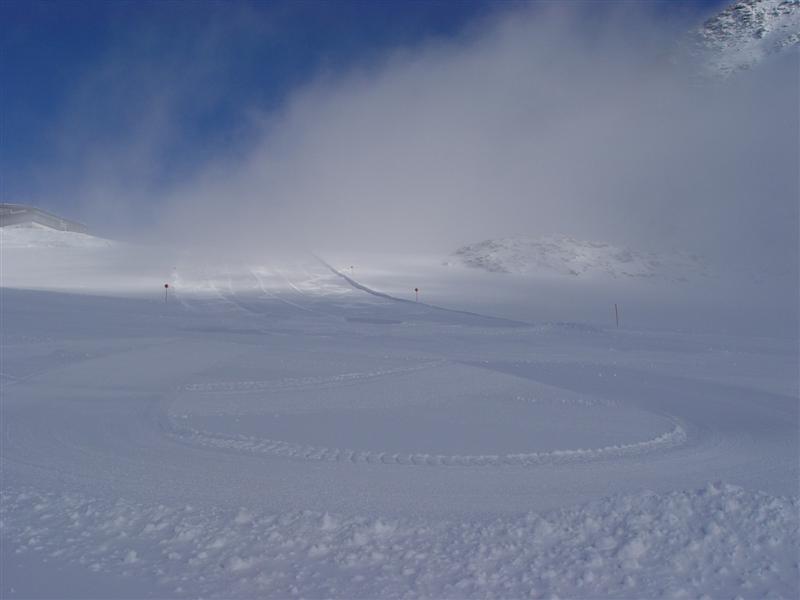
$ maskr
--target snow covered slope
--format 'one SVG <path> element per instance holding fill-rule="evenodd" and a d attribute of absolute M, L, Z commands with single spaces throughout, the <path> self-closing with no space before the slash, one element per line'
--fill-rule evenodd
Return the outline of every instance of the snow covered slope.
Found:
<path fill-rule="evenodd" d="M 113 241 L 81 233 L 57 230 L 34 223 L 28 224 L 12 225 L 0 228 L 0 245 L 3 249 L 20 248 L 88 248 L 109 247 L 113 245 Z"/>
<path fill-rule="evenodd" d="M 42 289 L 87 293 L 118 294 L 142 293 L 163 285 L 168 275 L 169 252 L 165 253 L 160 249 L 132 245 L 81 233 L 55 230 L 35 224 L 0 227 L 0 286 L 7 288 Z"/>
<path fill-rule="evenodd" d="M 558 316 L 582 314 L 570 298 L 608 308 L 592 278 L 558 274 L 548 286 L 477 269 L 443 267 L 438 259 L 329 258 L 334 269 L 311 257 L 249 265 L 201 261 L 193 254 L 59 237 L 56 243 L 25 231 L 2 247 L 0 406 L 0 565 L 2 598 L 156 597 L 160 598 L 413 597 L 796 597 L 799 591 L 797 339 L 754 337 L 634 329 L 635 311 L 623 306 L 623 327 L 540 325 L 496 317 L 503 301 L 529 307 L 526 315 L 542 315 L 532 299 L 551 293 Z M 664 322 L 663 289 L 647 316 Z M 170 301 L 164 302 L 163 281 L 170 282 Z M 471 294 L 470 311 L 456 304 Z M 422 277 L 420 300 L 411 291 Z"/>
<path fill-rule="evenodd" d="M 717 15 L 707 20 L 691 37 L 695 50 L 705 62 L 708 75 L 728 75 L 736 71 L 749 69 L 771 56 L 797 47 L 800 42 L 800 0 L 743 0 L 732 5 Z"/>
<path fill-rule="evenodd" d="M 542 238 L 524 237 L 504 238 L 484 241 L 459 248 L 453 255 L 456 260 L 467 266 L 493 272 L 539 275 L 565 275 L 574 277 L 657 278 L 676 281 L 710 276 L 700 257 L 676 252 L 668 255 L 640 252 L 603 243 L 577 240 L 567 236 L 551 236 Z"/>

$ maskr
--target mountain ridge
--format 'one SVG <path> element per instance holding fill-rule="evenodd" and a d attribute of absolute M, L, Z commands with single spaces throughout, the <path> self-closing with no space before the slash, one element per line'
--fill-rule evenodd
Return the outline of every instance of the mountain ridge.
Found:
<path fill-rule="evenodd" d="M 599 242 L 580 240 L 564 235 L 552 235 L 544 237 L 522 236 L 490 239 L 460 247 L 451 255 L 462 265 L 491 272 L 530 275 L 548 274 L 583 278 L 596 276 L 629 279 L 664 279 L 672 281 L 687 281 L 694 278 L 711 277 L 704 260 L 696 254 L 681 252 L 664 253 L 646 252 Z"/>
<path fill-rule="evenodd" d="M 727 77 L 737 72 L 748 70 L 771 57 L 787 51 L 800 45 L 800 0 L 740 0 L 707 20 L 690 34 L 691 53 L 700 58 L 705 76 Z"/>

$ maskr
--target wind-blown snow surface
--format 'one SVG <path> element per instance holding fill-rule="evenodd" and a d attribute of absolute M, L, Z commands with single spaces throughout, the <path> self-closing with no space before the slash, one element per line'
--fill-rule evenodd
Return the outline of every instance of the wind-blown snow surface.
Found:
<path fill-rule="evenodd" d="M 519 597 L 798 596 L 798 420 L 797 339 L 606 328 L 606 322 L 537 322 L 492 316 L 499 305 L 484 296 L 469 306 L 459 304 L 458 278 L 432 284 L 447 269 L 431 267 L 420 299 L 376 284 L 409 276 L 393 266 L 317 260 L 269 261 L 253 266 L 197 265 L 179 257 L 145 267 L 156 254 L 129 247 L 82 244 L 82 262 L 59 246 L 4 243 L 2 247 L 2 486 L 0 528 L 3 597 Z M 458 275 L 480 284 L 493 275 L 467 269 Z M 172 297 L 164 304 L 162 281 L 170 281 Z M 419 274 L 425 263 L 408 260 Z"/>

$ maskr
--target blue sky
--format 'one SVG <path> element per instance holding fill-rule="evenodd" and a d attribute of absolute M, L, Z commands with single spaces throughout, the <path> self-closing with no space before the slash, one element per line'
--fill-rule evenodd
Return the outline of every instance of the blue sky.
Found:
<path fill-rule="evenodd" d="M 322 72 L 334 72 L 376 56 L 388 48 L 413 44 L 425 38 L 454 35 L 471 20 L 493 9 L 484 2 L 340 2 L 178 3 L 150 2 L 2 2 L 3 157 L 6 201 L 16 199 L 44 202 L 35 186 L 37 169 L 55 167 L 54 162 L 75 160 L 58 136 L 65 122 L 78 121 L 86 142 L 125 140 L 139 113 L 145 110 L 152 76 L 160 86 L 170 86 L 171 70 L 190 63 L 193 70 L 181 84 L 179 94 L 191 96 L 174 100 L 184 105 L 178 130 L 163 149 L 165 162 L 180 171 L 183 162 L 193 162 L 204 146 L 229 143 L 242 136 L 243 114 L 249 106 L 267 110 L 278 107 L 292 89 Z M 107 72 L 118 66 L 123 72 Z M 71 136 L 76 126 L 67 126 Z"/>
<path fill-rule="evenodd" d="M 75 195 L 81 181 L 114 164 L 121 165 L 129 186 L 152 190 L 186 176 L 223 147 L 229 155 L 248 146 L 252 111 L 267 114 L 280 108 L 288 96 L 305 82 L 368 66 L 394 50 L 457 37 L 494 13 L 512 10 L 520 5 L 507 2 L 461 1 L 264 2 L 250 3 L 212 2 L 17 2 L 5 0 L 0 5 L 2 29 L 2 200 L 30 202 L 55 209 L 79 210 Z M 725 3 L 716 0 L 697 2 L 664 2 L 654 5 L 667 16 L 680 13 L 704 15 Z M 135 163 L 118 149 L 147 145 L 148 164 Z"/>

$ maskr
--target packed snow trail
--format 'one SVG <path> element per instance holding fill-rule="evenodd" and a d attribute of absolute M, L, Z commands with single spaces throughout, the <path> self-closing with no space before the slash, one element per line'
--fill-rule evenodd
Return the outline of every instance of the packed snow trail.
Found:
<path fill-rule="evenodd" d="M 320 596 L 585 596 L 650 597 L 672 593 L 792 597 L 798 591 L 797 550 L 798 415 L 796 340 L 602 330 L 592 327 L 497 324 L 488 318 L 365 294 L 310 266 L 307 275 L 292 274 L 293 284 L 308 291 L 303 310 L 284 301 L 296 288 L 268 287 L 266 275 L 223 273 L 194 283 L 183 275 L 175 291 L 181 302 L 3 289 L 2 522 L 4 597 L 86 596 L 94 576 L 112 597 L 132 578 L 144 596 Z M 46 574 L 55 587 L 47 588 L 23 575 L 32 571 Z"/>
<path fill-rule="evenodd" d="M 445 311 L 454 315 L 461 315 L 471 318 L 470 324 L 477 325 L 479 319 L 498 326 L 524 326 L 529 324 L 524 322 L 501 318 L 493 317 L 472 312 L 443 307 L 417 301 L 412 301 L 385 293 L 366 286 L 338 270 L 323 259 L 317 256 L 316 258 L 326 267 L 332 272 L 343 279 L 351 286 L 355 289 L 359 290 L 376 297 L 389 300 L 396 302 L 405 303 L 437 311 Z"/>

